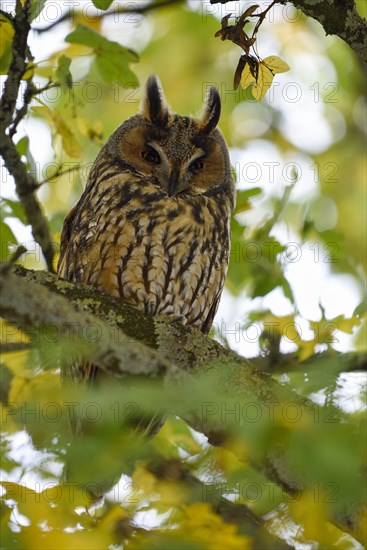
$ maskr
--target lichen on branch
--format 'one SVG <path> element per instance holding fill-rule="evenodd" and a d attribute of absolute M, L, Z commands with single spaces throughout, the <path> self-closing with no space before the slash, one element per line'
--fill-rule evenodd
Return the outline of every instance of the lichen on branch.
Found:
<path fill-rule="evenodd" d="M 321 464 L 324 478 L 327 472 L 323 450 L 326 444 L 332 447 L 339 443 L 334 434 L 336 424 L 347 434 L 350 444 L 358 435 L 340 410 L 334 406 L 322 408 L 277 382 L 250 362 L 212 340 L 193 328 L 184 327 L 166 318 L 148 318 L 132 307 L 91 287 L 59 280 L 54 274 L 40 271 L 29 271 L 17 266 L 10 266 L 0 271 L 0 288 L 3 297 L 0 307 L 0 315 L 8 321 L 20 327 L 31 336 L 37 334 L 36 346 L 40 344 L 41 328 L 46 326 L 57 327 L 63 353 L 70 347 L 75 357 L 74 343 L 85 340 L 86 328 L 93 326 L 98 328 L 98 338 L 77 349 L 80 360 L 93 354 L 93 361 L 100 369 L 116 379 L 116 383 L 130 376 L 142 375 L 162 381 L 157 390 L 165 408 L 181 418 L 198 431 L 206 435 L 211 444 L 229 449 L 241 460 L 247 462 L 291 496 L 296 488 L 306 489 L 316 482 L 312 469 L 308 471 L 299 467 L 297 460 L 305 438 L 316 462 Z M 361 537 L 360 502 L 358 497 L 353 503 L 338 501 L 330 519 L 357 537 Z M 301 413 L 303 435 L 302 439 L 287 437 L 281 441 L 277 435 L 279 429 L 276 412 L 290 406 Z M 263 419 L 256 424 L 256 438 L 253 422 L 239 421 L 233 413 L 236 403 L 245 408 L 251 406 L 264 412 Z M 363 475 L 357 470 L 351 472 L 346 481 L 348 486 L 363 487 Z M 77 376 L 70 372 L 65 375 L 78 383 Z M 73 326 L 73 341 L 64 339 L 70 332 Z M 260 444 L 265 436 L 268 443 L 265 448 Z M 344 478 L 341 471 L 338 483 L 342 486 Z M 222 417 L 224 409 L 233 412 Z M 269 411 L 273 411 L 273 417 L 265 418 Z M 131 329 L 137 330 L 132 338 Z M 318 450 L 321 441 L 321 455 Z"/>

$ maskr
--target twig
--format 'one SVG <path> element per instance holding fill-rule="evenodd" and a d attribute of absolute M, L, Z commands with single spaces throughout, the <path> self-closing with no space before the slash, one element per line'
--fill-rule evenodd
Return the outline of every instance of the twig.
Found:
<path fill-rule="evenodd" d="M 54 272 L 53 263 L 55 252 L 48 224 L 39 202 L 34 192 L 37 187 L 37 183 L 33 177 L 26 169 L 13 142 L 9 136 L 2 134 L 0 137 L 0 152 L 7 168 L 14 179 L 17 193 L 25 213 L 26 217 L 32 228 L 32 234 L 36 242 L 38 242 L 46 261 L 49 271 Z"/>
<path fill-rule="evenodd" d="M 20 351 L 29 350 L 34 348 L 33 344 L 29 342 L 10 342 L 6 343 L 0 342 L 0 354 L 9 353 Z"/>
<path fill-rule="evenodd" d="M 17 0 L 16 7 L 16 14 L 13 20 L 13 24 L 15 32 L 14 36 L 13 45 L 12 58 L 7 79 L 4 86 L 4 91 L 0 101 L 0 125 L 4 128 L 8 127 L 11 122 L 15 109 L 21 78 L 26 69 L 27 40 L 30 28 L 28 17 L 30 9 L 30 0 L 27 1 L 24 7 L 21 5 L 20 0 Z"/>
<path fill-rule="evenodd" d="M 24 92 L 23 99 L 23 104 L 21 108 L 16 110 L 16 114 L 9 128 L 9 136 L 13 137 L 17 130 L 17 127 L 20 122 L 27 114 L 29 106 L 33 96 L 36 92 L 36 88 L 31 78 L 26 81 L 26 88 Z M 27 47 L 27 57 L 31 62 L 34 59 L 30 51 L 29 47 Z"/>
<path fill-rule="evenodd" d="M 223 497 L 219 482 L 219 487 L 210 483 L 204 483 L 191 473 L 190 468 L 184 463 L 175 459 L 164 459 L 160 457 L 155 457 L 144 465 L 145 469 L 151 473 L 161 482 L 169 482 L 182 483 L 185 488 L 185 492 L 189 502 L 197 500 L 199 494 L 202 501 L 211 504 L 216 514 L 222 517 L 225 522 L 238 525 L 239 533 L 247 531 L 250 524 L 252 534 L 255 539 L 254 547 L 263 548 L 277 548 L 277 550 L 284 550 L 291 547 L 286 542 L 278 538 L 278 536 L 267 531 L 265 520 L 258 514 L 250 509 L 246 504 L 232 502 Z"/>
<path fill-rule="evenodd" d="M 48 224 L 35 193 L 37 183 L 33 176 L 27 171 L 12 139 L 18 124 L 27 113 L 29 104 L 34 91 L 32 76 L 27 82 L 27 87 L 23 99 L 24 103 L 20 109 L 16 110 L 16 104 L 22 77 L 27 69 L 27 62 L 33 58 L 27 43 L 28 35 L 30 30 L 29 17 L 31 2 L 27 0 L 23 6 L 21 0 L 16 1 L 16 13 L 13 19 L 13 24 L 15 32 L 12 49 L 12 57 L 7 78 L 0 101 L 0 153 L 9 172 L 14 178 L 17 194 L 23 207 L 28 222 L 31 226 L 34 239 L 40 244 L 48 269 L 53 272 L 54 249 Z"/>
<path fill-rule="evenodd" d="M 71 172 L 80 170 L 80 164 L 76 165 L 78 166 L 75 166 L 62 170 L 62 166 L 58 167 L 56 171 L 50 176 L 46 178 L 41 182 L 37 184 L 36 189 L 39 189 L 40 187 L 56 178 Z"/>
<path fill-rule="evenodd" d="M 49 83 L 41 88 L 39 88 L 35 87 L 35 88 L 32 95 L 37 95 L 46 91 L 53 88 L 57 88 L 60 87 L 60 84 L 56 82 L 52 82 L 50 81 Z"/>
<path fill-rule="evenodd" d="M 4 17 L 6 19 L 11 23 L 13 23 L 13 16 L 4 10 L 0 9 L 0 15 Z"/>
<path fill-rule="evenodd" d="M 256 445 L 251 435 L 247 445 L 247 420 L 243 417 L 243 425 L 230 414 L 224 418 L 220 415 L 203 415 L 203 404 L 208 398 L 209 386 L 215 404 L 222 398 L 227 410 L 233 410 L 233 403 L 256 404 L 262 412 L 269 411 L 268 405 L 295 404 L 302 415 L 302 439 L 307 438 L 307 445 L 314 450 L 314 459 L 325 472 L 329 459 L 323 451 L 328 443 L 335 445 L 335 425 L 329 430 L 330 422 L 339 422 L 349 444 L 359 448 L 360 435 L 354 422 L 348 423 L 347 417 L 334 408 L 330 410 L 318 406 L 262 373 L 251 363 L 222 347 L 196 330 L 159 319 L 144 317 L 142 313 L 125 303 L 94 288 L 59 280 L 55 275 L 41 271 L 30 271 L 14 265 L 5 276 L 0 271 L 0 289 L 2 293 L 0 313 L 6 320 L 19 326 L 31 336 L 42 334 L 33 330 L 49 325 L 56 328 L 64 354 L 71 353 L 74 365 L 76 348 L 71 343 L 85 342 L 85 346 L 78 348 L 78 355 L 87 359 L 93 357 L 93 364 L 116 379 L 124 379 L 127 374 L 157 378 L 163 376 L 162 406 L 176 414 L 198 431 L 205 434 L 212 445 L 223 446 L 251 465 L 293 497 L 319 480 L 314 469 L 306 470 L 295 468 L 294 453 L 300 452 L 300 441 L 290 436 L 280 440 L 276 420 L 261 415 L 259 427 L 260 434 L 270 434 L 266 451 Z M 358 538 L 362 540 L 360 512 L 364 509 L 361 502 L 364 483 L 364 470 L 353 467 L 345 478 L 342 463 L 330 475 L 341 477 L 326 478 L 338 481 L 340 494 L 345 495 L 330 512 L 331 519 Z M 69 364 L 64 370 L 67 378 L 78 384 L 77 374 Z M 362 487 L 351 503 L 348 496 L 349 487 L 358 487 Z M 98 338 L 88 339 L 91 327 Z M 319 453 L 319 445 L 321 435 L 325 441 Z M 239 445 L 235 445 L 233 436 L 239 437 Z"/>
<path fill-rule="evenodd" d="M 352 48 L 363 63 L 367 63 L 367 22 L 358 12 L 354 0 L 343 0 L 343 2 L 336 0 L 329 0 L 326 2 L 310 2 L 306 0 L 276 0 L 272 3 L 283 5 L 289 2 L 297 9 L 301 10 L 305 15 L 312 18 L 320 23 L 324 29 L 326 34 L 339 36 L 343 40 Z M 210 0 L 210 4 L 226 4 L 231 0 Z"/>
<path fill-rule="evenodd" d="M 88 16 L 90 21 L 96 20 L 95 21 L 102 19 L 106 17 L 113 16 L 121 14 L 143 14 L 147 12 L 156 10 L 161 8 L 167 6 L 182 2 L 184 0 L 163 0 L 158 3 L 151 3 L 140 7 L 122 8 L 114 9 L 116 10 L 102 12 L 101 14 L 93 16 L 94 17 Z M 47 32 L 64 21 L 68 21 L 73 22 L 76 17 L 80 16 L 80 12 L 75 10 L 71 10 L 62 15 L 59 19 L 55 21 L 46 27 L 32 29 L 39 33 Z"/>
<path fill-rule="evenodd" d="M 9 259 L 8 261 L 0 265 L 0 273 L 6 273 L 14 263 L 18 260 L 20 256 L 26 252 L 27 252 L 27 250 L 23 245 L 19 245 L 16 250 Z"/>
<path fill-rule="evenodd" d="M 257 17 L 259 18 L 254 28 L 252 35 L 252 37 L 255 37 L 258 30 L 260 26 L 265 18 L 267 14 L 274 6 L 277 2 L 277 0 L 274 0 L 264 11 L 259 14 L 253 14 L 253 17 Z"/>

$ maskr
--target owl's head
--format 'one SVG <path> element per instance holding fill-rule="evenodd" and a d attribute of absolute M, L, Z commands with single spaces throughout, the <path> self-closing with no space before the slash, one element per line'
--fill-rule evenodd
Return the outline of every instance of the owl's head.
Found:
<path fill-rule="evenodd" d="M 214 195 L 223 191 L 233 196 L 233 183 L 228 152 L 224 138 L 217 126 L 220 115 L 221 105 L 219 93 L 214 86 L 209 89 L 200 117 L 196 118 L 182 116 L 172 113 L 165 100 L 159 80 L 156 76 L 151 76 L 147 82 L 140 113 L 127 119 L 114 133 L 106 145 L 108 154 L 119 160 L 128 168 L 151 181 L 170 197 L 178 197 L 194 195 Z"/>

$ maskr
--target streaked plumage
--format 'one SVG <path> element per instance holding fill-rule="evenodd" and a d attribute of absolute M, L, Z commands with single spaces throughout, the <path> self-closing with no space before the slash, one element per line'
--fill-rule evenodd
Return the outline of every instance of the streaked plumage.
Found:
<path fill-rule="evenodd" d="M 141 113 L 129 118 L 114 132 L 100 152 L 91 170 L 85 190 L 78 202 L 65 218 L 62 235 L 58 274 L 64 279 L 89 284 L 125 300 L 149 315 L 166 314 L 185 324 L 198 327 L 205 333 L 209 331 L 218 305 L 226 274 L 230 247 L 230 217 L 234 204 L 234 189 L 227 148 L 221 133 L 216 127 L 220 112 L 220 98 L 215 88 L 210 89 L 201 118 L 197 119 L 172 114 L 167 107 L 157 78 L 152 76 L 148 81 Z"/>

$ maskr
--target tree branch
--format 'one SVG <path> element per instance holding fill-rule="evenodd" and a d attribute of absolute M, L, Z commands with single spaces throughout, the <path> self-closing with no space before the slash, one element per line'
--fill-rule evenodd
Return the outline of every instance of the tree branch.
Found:
<path fill-rule="evenodd" d="M 111 16 L 133 14 L 144 14 L 150 11 L 153 11 L 157 9 L 182 2 L 184 0 L 162 0 L 161 2 L 151 3 L 140 6 L 136 4 L 126 8 L 122 7 L 108 11 L 105 11 L 93 17 L 89 16 L 89 21 L 97 21 Z M 73 10 L 67 12 L 58 19 L 46 27 L 40 28 L 34 28 L 35 31 L 39 33 L 43 33 L 48 31 L 63 22 L 68 21 L 72 23 L 82 14 L 78 11 L 73 9 Z"/>
<path fill-rule="evenodd" d="M 282 373 L 297 368 L 299 361 L 297 353 L 280 354 L 277 347 L 277 353 L 275 358 L 269 354 L 257 357 L 251 360 L 260 370 L 273 374 L 276 373 Z M 334 351 L 334 361 L 338 364 L 337 372 L 346 372 L 367 371 L 367 355 L 356 352 L 343 353 Z M 330 358 L 330 352 L 325 351 L 310 357 L 302 363 L 305 369 L 314 369 L 321 368 L 327 358 Z"/>
<path fill-rule="evenodd" d="M 183 483 L 186 495 L 190 490 L 188 501 L 192 495 L 194 502 L 203 497 L 205 501 L 211 504 L 215 512 L 222 517 L 225 522 L 238 525 L 239 533 L 249 534 L 250 529 L 254 548 L 260 548 L 263 550 L 284 550 L 290 547 L 287 543 L 281 540 L 276 536 L 268 532 L 264 527 L 265 521 L 260 515 L 256 514 L 245 504 L 232 502 L 222 497 L 220 491 L 212 490 L 214 488 L 207 485 L 192 475 L 186 464 L 174 459 L 156 461 L 158 460 L 153 459 L 143 466 L 144 468 L 151 473 L 160 481 L 165 481 L 177 483 Z"/>
<path fill-rule="evenodd" d="M 279 4 L 283 4 L 292 3 L 296 8 L 301 10 L 305 15 L 314 19 L 321 24 L 328 35 L 337 35 L 349 45 L 355 52 L 362 62 L 367 63 L 367 21 L 359 15 L 354 0 L 325 0 L 321 1 L 309 0 L 275 0 Z M 211 4 L 225 4 L 231 0 L 210 0 Z"/>
<path fill-rule="evenodd" d="M 9 321 L 19 326 L 34 339 L 39 342 L 42 340 L 42 329 L 47 326 L 52 326 L 57 332 L 60 345 L 67 343 L 74 344 L 70 356 L 74 361 L 79 353 L 81 358 L 92 356 L 94 362 L 100 369 L 113 374 L 116 378 L 120 378 L 127 374 L 143 374 L 149 376 L 155 376 L 167 370 L 168 364 L 155 350 L 148 347 L 126 335 L 115 325 L 114 330 L 107 324 L 91 313 L 87 313 L 82 306 L 83 313 L 76 311 L 72 304 L 64 297 L 51 292 L 46 288 L 41 287 L 34 282 L 20 278 L 12 273 L 6 273 L 0 272 L 0 285 L 3 295 L 1 306 L 1 315 Z M 68 283 L 59 281 L 54 277 L 53 282 L 54 290 L 62 293 L 66 289 L 72 293 L 76 288 L 68 287 Z M 85 335 L 89 333 L 98 334 L 98 341 L 95 346 L 89 341 L 85 344 Z M 41 283 L 52 280 L 43 272 L 44 278 Z M 16 281 L 21 285 L 18 289 Z M 22 275 L 28 275 L 23 270 Z M 65 356 L 66 361 L 70 358 Z"/>
<path fill-rule="evenodd" d="M 16 7 L 16 13 L 12 21 L 15 31 L 12 48 L 12 58 L 0 103 L 0 153 L 3 158 L 6 167 L 15 180 L 16 191 L 24 210 L 27 220 L 31 226 L 34 239 L 40 245 L 49 270 L 54 271 L 53 264 L 54 250 L 48 224 L 36 195 L 37 183 L 31 174 L 27 172 L 26 168 L 11 138 L 15 132 L 19 121 L 26 116 L 34 88 L 31 77 L 27 82 L 27 86 L 23 100 L 23 106 L 17 111 L 16 106 L 21 80 L 27 68 L 27 60 L 32 59 L 27 44 L 28 35 L 30 30 L 29 15 L 31 2 L 28 0 L 24 6 L 17 0 Z"/>
<path fill-rule="evenodd" d="M 336 444 L 330 422 L 334 423 L 343 418 L 340 429 L 347 430 L 349 441 L 359 441 L 354 427 L 348 427 L 346 418 L 338 409 L 322 408 L 281 385 L 244 359 L 192 328 L 186 328 L 161 318 L 147 318 L 130 306 L 98 291 L 94 288 L 59 280 L 51 273 L 28 271 L 18 266 L 10 268 L 7 273 L 0 273 L 0 286 L 3 296 L 0 313 L 5 319 L 19 326 L 32 337 L 42 338 L 42 327 L 50 325 L 57 329 L 63 356 L 69 348 L 72 360 L 92 360 L 101 370 L 111 373 L 115 379 L 138 374 L 163 377 L 161 403 L 206 436 L 212 444 L 226 447 L 278 485 L 290 495 L 321 481 L 314 478 L 314 473 L 301 468 L 295 459 L 302 451 L 305 437 L 308 448 L 312 448 L 314 461 L 322 466 L 323 481 L 327 483 L 328 459 L 317 451 L 321 441 L 334 449 Z M 222 407 L 230 412 L 237 403 L 242 407 L 254 406 L 265 412 L 280 409 L 290 403 L 301 412 L 303 437 L 301 441 L 284 435 L 276 420 L 265 416 L 257 423 L 255 433 L 253 422 L 228 414 L 223 420 Z M 356 471 L 350 473 L 347 480 L 341 470 L 339 480 L 334 467 L 330 479 L 337 483 L 342 494 L 353 486 L 358 496 L 354 503 L 338 502 L 332 513 L 333 520 L 357 537 L 362 537 L 360 517 L 360 494 L 364 476 Z M 86 335 L 92 327 L 99 337 L 85 343 Z M 66 377 L 78 383 L 78 375 L 70 370 Z M 263 437 L 270 442 L 265 450 L 258 446 Z M 73 326 L 73 339 L 69 336 Z"/>

